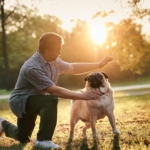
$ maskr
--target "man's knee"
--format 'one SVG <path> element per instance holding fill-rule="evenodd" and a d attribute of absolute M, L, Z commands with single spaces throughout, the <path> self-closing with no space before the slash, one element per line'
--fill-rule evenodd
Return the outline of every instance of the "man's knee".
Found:
<path fill-rule="evenodd" d="M 55 102 L 56 100 L 58 103 L 58 97 L 54 96 L 51 96 L 50 94 L 49 99 Z"/>
<path fill-rule="evenodd" d="M 47 104 L 53 105 L 57 105 L 58 101 L 58 97 L 54 96 L 48 96 L 46 99 L 46 104 L 49 105 Z"/>

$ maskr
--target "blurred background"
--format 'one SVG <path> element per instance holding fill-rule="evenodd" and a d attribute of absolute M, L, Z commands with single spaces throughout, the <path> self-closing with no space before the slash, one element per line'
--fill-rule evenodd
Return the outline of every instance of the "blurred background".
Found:
<path fill-rule="evenodd" d="M 60 57 L 64 60 L 70 62 L 96 62 L 107 55 L 110 55 L 114 57 L 114 61 L 100 70 L 104 72 L 109 76 L 110 82 L 115 85 L 121 82 L 134 82 L 142 80 L 150 81 L 150 0 L 71 0 L 0 0 L 0 18 L 1 22 L 0 27 L 0 89 L 5 89 L 10 90 L 14 88 L 22 64 L 30 57 L 34 54 L 37 49 L 39 37 L 45 32 L 55 32 L 61 35 L 64 39 L 64 43 Z M 84 79 L 85 75 L 62 75 L 59 80 L 58 85 L 68 88 L 80 88 L 84 87 Z"/>

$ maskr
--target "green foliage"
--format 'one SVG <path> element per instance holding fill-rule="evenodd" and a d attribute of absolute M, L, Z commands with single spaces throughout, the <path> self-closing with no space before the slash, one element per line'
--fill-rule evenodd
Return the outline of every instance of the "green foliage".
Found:
<path fill-rule="evenodd" d="M 14 14 L 10 16 L 8 20 L 7 31 L 8 32 L 7 36 L 7 40 L 9 57 L 10 67 L 13 68 L 20 68 L 20 67 L 24 62 L 26 60 L 38 49 L 38 40 L 41 35 L 45 32 L 56 32 L 60 34 L 61 34 L 62 30 L 60 27 L 62 23 L 61 22 L 57 17 L 46 15 L 42 17 L 37 14 L 36 14 L 35 10 L 29 9 L 27 7 L 23 6 L 20 8 L 22 8 L 21 12 L 18 10 L 13 13 Z M 23 15 L 21 14 L 22 12 L 23 14 Z"/>
<path fill-rule="evenodd" d="M 108 31 L 107 39 L 105 43 L 104 44 L 105 48 L 107 46 L 109 50 L 109 53 L 113 55 L 115 58 L 116 63 L 120 65 L 121 70 L 129 70 L 134 73 L 141 74 L 144 70 L 145 72 L 145 68 L 150 58 L 150 52 L 149 50 L 150 44 L 146 42 L 143 38 L 141 34 L 141 26 L 134 23 L 129 19 L 125 20 L 123 20 L 118 24 L 116 25 L 112 23 L 108 23 L 106 27 L 107 27 Z"/>
<path fill-rule="evenodd" d="M 1 89 L 0 91 L 0 95 L 4 95 L 9 94 L 13 91 L 11 91 L 5 89 Z"/>

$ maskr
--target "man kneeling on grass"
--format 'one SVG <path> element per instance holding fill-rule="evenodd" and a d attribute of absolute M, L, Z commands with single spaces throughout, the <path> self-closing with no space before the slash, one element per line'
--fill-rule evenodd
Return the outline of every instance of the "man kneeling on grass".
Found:
<path fill-rule="evenodd" d="M 9 104 L 12 111 L 17 117 L 17 127 L 5 119 L 0 116 L 0 137 L 4 131 L 6 137 L 10 137 L 23 143 L 29 142 L 32 133 L 35 126 L 35 122 L 38 114 L 40 118 L 39 130 L 37 134 L 37 138 L 34 143 L 34 146 L 38 147 L 47 148 L 60 148 L 60 146 L 52 142 L 52 138 L 55 128 L 57 120 L 57 109 L 58 97 L 69 99 L 79 99 L 88 100 L 97 98 L 100 95 L 97 93 L 89 92 L 79 93 L 71 91 L 62 87 L 56 86 L 57 81 L 60 74 L 78 74 L 85 73 L 103 67 L 114 58 L 108 56 L 104 58 L 100 61 L 96 63 L 69 63 L 64 61 L 59 58 L 60 53 L 63 42 L 63 38 L 59 35 L 55 33 L 50 32 L 43 34 L 39 40 L 38 49 L 33 56 L 26 61 L 23 65 L 20 71 L 18 79 L 13 92 L 12 93 L 9 100 Z"/>

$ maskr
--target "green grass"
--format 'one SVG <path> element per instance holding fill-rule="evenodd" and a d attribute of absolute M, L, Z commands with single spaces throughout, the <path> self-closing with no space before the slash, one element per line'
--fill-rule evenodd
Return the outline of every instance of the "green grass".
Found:
<path fill-rule="evenodd" d="M 0 95 L 6 95 L 11 93 L 12 91 L 12 90 L 0 89 Z"/>
<path fill-rule="evenodd" d="M 106 116 L 104 119 L 98 121 L 96 125 L 97 127 L 98 135 L 99 135 L 98 139 L 93 140 L 91 133 L 91 129 L 87 130 L 87 135 L 88 135 L 87 139 L 83 139 L 82 134 L 82 128 L 84 124 L 80 120 L 75 129 L 75 137 L 72 142 L 68 141 L 69 131 L 69 126 L 70 108 L 71 104 L 69 100 L 65 100 L 61 99 L 58 105 L 58 121 L 56 129 L 53 137 L 53 141 L 61 146 L 63 150 L 146 150 L 150 149 L 150 94 L 146 94 L 144 95 L 136 96 L 116 97 L 115 100 L 115 112 L 114 110 L 116 121 L 117 127 L 121 132 L 121 136 L 116 136 L 112 133 L 110 125 Z M 38 130 L 39 126 L 39 117 L 36 121 L 36 125 L 33 133 L 31 138 L 31 142 L 26 145 L 22 145 L 18 142 L 12 139 L 8 138 L 3 135 L 0 141 L 0 150 L 43 150 L 39 149 L 33 147 L 33 142 L 36 138 L 36 134 Z M 0 100 L 0 114 L 8 120 L 15 124 L 16 124 L 16 118 L 11 112 L 8 105 L 7 100 Z"/>

